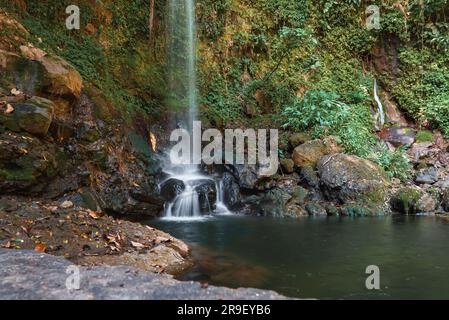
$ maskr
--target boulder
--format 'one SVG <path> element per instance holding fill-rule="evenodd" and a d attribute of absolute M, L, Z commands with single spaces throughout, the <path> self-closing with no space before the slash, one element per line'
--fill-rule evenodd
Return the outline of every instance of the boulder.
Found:
<path fill-rule="evenodd" d="M 319 159 L 326 155 L 331 154 L 342 152 L 342 148 L 337 144 L 335 137 L 329 137 L 321 141 L 320 139 L 309 141 L 299 146 L 294 149 L 292 157 L 294 162 L 297 166 L 302 167 L 308 166 L 315 167 Z"/>
<path fill-rule="evenodd" d="M 82 78 L 76 69 L 63 59 L 59 57 L 46 55 L 39 60 L 44 69 L 43 78 L 43 85 L 45 92 L 53 95 L 66 97 L 74 99 L 78 99 L 80 97 L 82 86 Z"/>
<path fill-rule="evenodd" d="M 177 195 L 181 194 L 185 189 L 185 185 L 183 181 L 177 179 L 171 178 L 166 181 L 162 183 L 160 190 L 161 195 L 166 201 L 170 201 L 174 199 Z"/>
<path fill-rule="evenodd" d="M 306 205 L 305 208 L 307 212 L 310 216 L 327 216 L 327 212 L 325 208 L 319 204 L 317 203 L 310 203 Z"/>
<path fill-rule="evenodd" d="M 418 211 L 418 202 L 420 201 L 422 194 L 420 190 L 415 188 L 408 187 L 400 190 L 394 194 L 390 200 L 390 203 L 393 210 L 399 213 L 408 215 L 412 214 L 416 214 Z"/>
<path fill-rule="evenodd" d="M 60 154 L 61 152 L 51 144 L 47 143 L 43 143 L 38 139 L 30 135 L 23 133 L 19 134 L 12 132 L 6 132 L 0 135 L 0 193 L 4 194 L 9 193 L 20 193 L 25 192 L 28 194 L 40 193 L 56 175 L 58 171 Z"/>
<path fill-rule="evenodd" d="M 207 179 L 202 179 L 204 180 L 199 180 L 195 181 L 193 188 L 198 194 L 199 205 L 201 213 L 206 214 L 212 214 L 215 209 L 216 209 L 217 193 L 215 181 Z"/>
<path fill-rule="evenodd" d="M 24 103 L 14 105 L 14 117 L 17 124 L 21 129 L 25 131 L 35 135 L 42 136 L 46 135 L 50 127 L 52 120 L 54 109 L 53 103 L 49 100 L 42 98 L 38 97 L 34 97 L 28 100 Z"/>
<path fill-rule="evenodd" d="M 315 169 L 310 166 L 304 166 L 306 167 L 302 167 L 301 170 L 300 176 L 303 182 L 304 181 L 309 186 L 313 188 L 315 188 L 319 187 L 319 178 L 315 170 Z"/>
<path fill-rule="evenodd" d="M 231 209 L 237 205 L 238 205 L 241 199 L 239 186 L 232 175 L 228 172 L 224 172 L 222 177 L 222 181 L 221 186 L 223 188 L 222 192 L 223 194 L 223 198 L 222 200 L 227 207 Z"/>
<path fill-rule="evenodd" d="M 295 165 L 292 159 L 282 159 L 280 162 L 283 172 L 289 174 L 294 172 L 294 165 Z"/>
<path fill-rule="evenodd" d="M 436 168 L 432 167 L 430 168 L 425 168 L 420 170 L 417 174 L 415 178 L 415 182 L 419 184 L 433 184 L 437 182 L 438 180 L 438 172 Z"/>
<path fill-rule="evenodd" d="M 420 213 L 430 213 L 434 212 L 437 208 L 438 207 L 438 203 L 436 199 L 431 195 L 426 192 L 421 195 L 421 196 L 417 203 L 417 211 Z"/>
<path fill-rule="evenodd" d="M 388 183 L 386 179 L 386 175 L 382 168 L 370 161 L 356 156 L 344 154 L 335 154 L 322 157 L 319 161 L 317 165 L 320 182 L 328 199 L 335 200 L 343 204 L 357 202 L 363 202 L 368 205 L 383 204 L 385 199 L 385 193 Z"/>

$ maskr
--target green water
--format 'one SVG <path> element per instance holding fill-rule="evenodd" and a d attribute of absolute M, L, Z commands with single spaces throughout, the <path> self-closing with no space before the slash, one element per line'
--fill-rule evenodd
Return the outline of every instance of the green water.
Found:
<path fill-rule="evenodd" d="M 196 265 L 179 278 L 183 280 L 196 280 L 229 287 L 252 287 L 274 290 L 290 297 L 333 299 L 449 299 L 449 222 L 433 217 L 339 218 L 307 218 L 299 220 L 236 216 L 221 216 L 200 221 L 182 222 L 154 220 L 148 224 L 159 228 L 188 243 L 193 249 L 193 255 Z M 368 276 L 365 272 L 367 265 L 377 265 L 380 269 L 380 290 L 366 290 L 365 281 Z"/>

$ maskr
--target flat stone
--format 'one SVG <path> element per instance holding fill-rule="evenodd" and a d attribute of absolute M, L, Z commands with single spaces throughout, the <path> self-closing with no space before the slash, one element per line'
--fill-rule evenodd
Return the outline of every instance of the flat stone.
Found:
<path fill-rule="evenodd" d="M 79 267 L 79 273 L 80 277 L 79 288 L 69 290 L 66 286 L 66 281 L 70 280 L 69 276 L 74 275 L 75 266 L 64 258 L 25 250 L 21 251 L 0 248 L 0 300 L 20 300 L 24 299 L 35 300 L 49 299 L 60 300 L 112 300 L 116 299 L 123 300 L 181 300 L 185 299 L 212 300 L 232 299 L 239 300 L 261 300 L 288 299 L 272 291 L 253 289 L 230 289 L 212 286 L 202 287 L 200 283 L 192 282 L 182 282 L 174 279 L 170 276 L 140 271 L 129 267 Z"/>

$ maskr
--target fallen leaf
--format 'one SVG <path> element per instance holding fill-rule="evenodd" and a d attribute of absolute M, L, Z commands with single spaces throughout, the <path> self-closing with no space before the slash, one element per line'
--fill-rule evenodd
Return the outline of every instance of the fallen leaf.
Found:
<path fill-rule="evenodd" d="M 7 104 L 5 112 L 6 114 L 10 114 L 15 111 L 14 110 L 14 109 L 11 104 Z"/>
<path fill-rule="evenodd" d="M 94 219 L 98 219 L 103 216 L 103 213 L 95 211 L 88 209 L 90 210 L 87 210 L 88 213 L 90 217 Z"/>
<path fill-rule="evenodd" d="M 35 251 L 42 253 L 44 253 L 46 250 L 46 246 L 44 244 L 40 243 L 35 246 Z"/>
<path fill-rule="evenodd" d="M 1 245 L 2 248 L 7 248 L 8 249 L 12 247 L 12 245 L 10 241 L 6 242 L 6 243 Z"/>
<path fill-rule="evenodd" d="M 158 244 L 168 242 L 171 240 L 168 238 L 158 236 L 157 238 L 156 236 L 155 243 Z"/>
<path fill-rule="evenodd" d="M 21 94 L 22 94 L 22 92 L 16 88 L 14 88 L 10 91 L 12 95 L 17 96 Z"/>
<path fill-rule="evenodd" d="M 73 202 L 69 201 L 64 201 L 60 206 L 61 208 L 66 209 L 73 207 Z"/>
<path fill-rule="evenodd" d="M 142 244 L 138 242 L 131 241 L 132 246 L 139 249 L 145 248 L 146 247 Z"/>

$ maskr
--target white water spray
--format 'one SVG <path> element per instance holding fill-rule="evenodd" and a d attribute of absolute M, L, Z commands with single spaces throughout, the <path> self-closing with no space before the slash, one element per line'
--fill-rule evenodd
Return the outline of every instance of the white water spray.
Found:
<path fill-rule="evenodd" d="M 169 20 L 168 62 L 170 86 L 171 92 L 182 105 L 189 109 L 182 118 L 181 125 L 186 129 L 193 132 L 193 123 L 198 117 L 198 108 L 196 80 L 196 39 L 195 6 L 195 0 L 169 0 Z M 174 179 L 182 183 L 183 191 L 171 201 L 166 203 L 164 217 L 172 219 L 198 218 L 205 214 L 229 212 L 222 200 L 223 196 L 222 183 L 201 173 L 197 165 L 185 165 L 177 168 L 170 165 L 163 170 L 169 175 L 167 180 Z M 216 202 L 209 198 L 210 192 L 206 189 L 215 185 Z"/>

